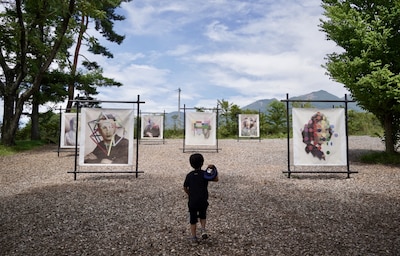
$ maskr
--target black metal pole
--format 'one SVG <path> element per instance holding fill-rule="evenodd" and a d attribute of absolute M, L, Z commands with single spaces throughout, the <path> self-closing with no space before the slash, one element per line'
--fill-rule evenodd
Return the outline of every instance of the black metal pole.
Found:
<path fill-rule="evenodd" d="M 261 111 L 259 108 L 258 126 L 259 135 L 258 133 L 259 137 L 259 142 L 261 142 L 261 132 L 260 127 L 261 129 L 260 124 L 261 124 L 260 121 Z"/>
<path fill-rule="evenodd" d="M 79 102 L 76 102 L 76 126 L 77 126 L 75 138 L 75 159 L 74 176 L 74 180 L 78 179 L 77 178 L 77 173 L 78 149 L 78 142 L 79 128 L 78 130 L 79 124 Z"/>
<path fill-rule="evenodd" d="M 184 118 L 183 129 L 184 127 L 183 131 L 184 135 L 183 133 L 183 153 L 185 153 L 185 144 L 186 128 L 186 108 L 184 103 Z"/>
<path fill-rule="evenodd" d="M 60 126 L 58 134 L 59 135 L 58 138 L 58 151 L 57 149 L 58 154 L 57 154 L 59 158 L 60 151 L 61 141 L 61 132 L 62 132 L 64 131 L 61 131 L 62 121 L 62 110 L 60 106 L 59 113 L 60 116 L 59 121 L 59 128 Z"/>
<path fill-rule="evenodd" d="M 164 109 L 163 116 L 163 129 L 162 127 L 163 131 L 165 130 L 166 120 L 166 114 Z M 162 137 L 163 143 L 164 145 L 165 143 L 165 137 L 163 133 L 163 139 Z M 179 113 L 178 114 L 179 116 Z"/>
<path fill-rule="evenodd" d="M 288 177 L 289 179 L 291 174 L 290 165 L 290 126 L 289 109 L 289 94 L 286 94 L 286 105 L 287 127 L 287 146 L 288 152 L 287 150 L 288 167 Z"/>
<path fill-rule="evenodd" d="M 346 155 L 347 173 L 347 178 L 350 178 L 350 174 L 349 159 L 349 150 L 348 127 L 348 105 L 347 94 L 345 94 L 345 123 L 346 147 Z"/>
<path fill-rule="evenodd" d="M 136 166 L 135 168 L 136 178 L 138 178 L 138 167 L 139 149 L 139 119 L 140 109 L 139 111 L 140 105 L 140 95 L 138 95 L 137 98 L 137 113 L 136 130 Z"/>
<path fill-rule="evenodd" d="M 238 124 L 238 128 L 237 131 L 238 129 L 237 138 L 237 142 L 239 142 L 240 136 L 239 131 L 241 123 L 240 125 L 239 120 L 239 114 L 236 114 L 236 123 Z"/>
<path fill-rule="evenodd" d="M 218 139 L 218 135 L 219 119 L 219 110 L 218 105 L 217 103 L 217 107 L 216 120 L 216 146 L 217 146 L 216 151 L 218 154 L 219 148 Z"/>

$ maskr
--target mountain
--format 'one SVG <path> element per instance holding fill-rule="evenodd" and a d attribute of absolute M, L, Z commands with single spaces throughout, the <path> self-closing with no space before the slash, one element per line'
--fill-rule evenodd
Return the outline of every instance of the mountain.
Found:
<path fill-rule="evenodd" d="M 344 101 L 344 97 L 340 98 L 323 90 L 319 90 L 321 91 L 312 92 L 308 94 L 303 95 L 294 97 L 289 97 L 289 100 L 297 100 L 320 101 Z M 273 101 L 278 99 L 272 98 L 274 99 L 267 99 L 259 100 L 246 106 L 241 108 L 243 110 L 247 109 L 256 111 L 267 112 L 266 107 Z M 344 108 L 345 102 L 310 102 L 310 104 L 316 108 L 329 108 L 343 106 Z M 348 109 L 358 111 L 358 112 L 363 111 L 355 102 L 349 102 L 348 105 Z M 351 96 L 347 96 L 347 101 L 352 100 Z"/>
<path fill-rule="evenodd" d="M 330 101 L 344 101 L 344 97 L 340 98 L 323 90 L 318 91 L 303 95 L 294 97 L 289 97 L 289 100 L 295 100 Z M 180 119 L 178 119 L 178 111 L 173 112 L 165 114 L 165 129 L 171 129 L 180 122 L 180 127 L 183 128 L 184 118 L 184 114 L 182 109 L 180 115 Z M 273 101 L 279 100 L 275 98 L 270 99 L 266 99 L 258 100 L 252 103 L 241 108 L 243 110 L 251 110 L 260 111 L 266 114 L 267 110 L 267 106 Z M 310 104 L 316 108 L 329 108 L 343 106 L 344 108 L 344 102 L 310 102 Z M 360 112 L 364 111 L 354 102 L 350 102 L 352 103 L 348 103 L 348 109 Z M 347 96 L 347 101 L 352 100 L 351 96 Z"/>
<path fill-rule="evenodd" d="M 182 109 L 179 116 L 178 111 L 176 111 L 169 113 L 165 113 L 165 128 L 168 129 L 173 129 L 174 127 L 174 126 L 183 128 L 184 118 L 184 114 Z M 178 118 L 179 117 L 181 118 Z"/>
<path fill-rule="evenodd" d="M 268 105 L 272 102 L 278 100 L 275 98 L 271 99 L 266 99 L 258 100 L 246 106 L 241 108 L 243 110 L 254 110 L 258 111 L 265 112 Z"/>

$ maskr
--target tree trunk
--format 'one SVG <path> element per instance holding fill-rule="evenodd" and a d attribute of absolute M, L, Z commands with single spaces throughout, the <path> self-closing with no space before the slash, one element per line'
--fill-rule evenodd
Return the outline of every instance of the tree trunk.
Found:
<path fill-rule="evenodd" d="M 388 153 L 393 153 L 395 152 L 395 148 L 393 135 L 393 131 L 394 119 L 393 115 L 389 114 L 385 114 L 384 119 L 385 146 L 385 151 Z"/>
<path fill-rule="evenodd" d="M 89 19 L 87 16 L 82 15 L 81 20 L 80 29 L 77 42 L 76 44 L 74 56 L 73 60 L 73 64 L 71 68 L 71 81 L 69 81 L 68 88 L 68 100 L 66 108 L 66 112 L 71 112 L 71 111 L 73 104 L 75 88 L 75 80 L 76 72 L 78 64 L 78 60 L 83 39 L 83 36 L 86 30 L 88 25 Z"/>
<path fill-rule="evenodd" d="M 39 118 L 39 105 L 37 97 L 37 92 L 33 97 L 32 107 L 31 120 L 31 140 L 39 140 L 41 139 L 40 135 Z"/>
<path fill-rule="evenodd" d="M 74 14 L 75 8 L 75 0 L 69 0 L 68 5 L 68 10 L 62 18 L 62 21 L 57 30 L 58 37 L 54 40 L 53 47 L 47 56 L 47 58 L 44 64 L 39 70 L 36 77 L 33 80 L 32 87 L 28 89 L 19 95 L 20 86 L 27 73 L 26 51 L 29 47 L 26 36 L 25 23 L 22 11 L 22 1 L 16 1 L 17 18 L 20 31 L 19 35 L 20 37 L 20 51 L 15 54 L 19 58 L 18 65 L 15 66 L 19 69 L 12 69 L 8 67 L 6 61 L 2 62 L 3 71 L 6 78 L 5 91 L 2 96 L 4 101 L 4 110 L 2 132 L 1 142 L 6 146 L 11 146 L 15 145 L 15 137 L 25 101 L 38 90 L 44 73 L 52 63 L 61 46 L 69 24 L 71 16 Z"/>
<path fill-rule="evenodd" d="M 8 146 L 13 146 L 17 143 L 15 143 L 15 139 L 16 133 L 18 129 L 19 120 L 22 113 L 22 108 L 21 110 L 17 109 L 14 108 L 14 104 L 15 100 L 13 96 L 4 95 L 4 112 L 3 117 L 2 134 L 1 141 L 3 145 Z"/>

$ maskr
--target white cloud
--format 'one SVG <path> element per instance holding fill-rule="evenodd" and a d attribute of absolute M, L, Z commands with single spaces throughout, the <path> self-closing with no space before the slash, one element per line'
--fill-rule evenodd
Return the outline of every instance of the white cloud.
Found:
<path fill-rule="evenodd" d="M 145 102 L 143 109 L 147 111 L 173 111 L 177 109 L 178 94 L 177 89 L 181 88 L 181 103 L 191 107 L 198 106 L 215 105 L 218 99 L 224 99 L 240 106 L 244 106 L 258 99 L 277 98 L 284 98 L 287 92 L 295 96 L 322 89 L 341 97 L 347 92 L 342 86 L 331 81 L 322 67 L 326 54 L 339 50 L 333 42 L 328 42 L 318 26 L 323 11 L 318 0 L 205 0 L 200 2 L 196 0 L 145 0 L 123 3 L 120 12 L 126 17 L 125 21 L 115 23 L 117 32 L 126 34 L 125 42 L 121 45 L 104 42 L 114 55 L 114 60 L 84 53 L 104 68 L 104 75 L 123 83 L 121 88 L 100 88 L 98 98 L 105 100 L 135 100 L 138 93 Z M 97 34 L 102 42 L 101 35 Z"/>
<path fill-rule="evenodd" d="M 191 45 L 186 44 L 182 45 L 178 45 L 175 49 L 167 51 L 166 54 L 172 56 L 186 56 L 184 55 L 189 54 L 198 48 L 198 47 Z"/>

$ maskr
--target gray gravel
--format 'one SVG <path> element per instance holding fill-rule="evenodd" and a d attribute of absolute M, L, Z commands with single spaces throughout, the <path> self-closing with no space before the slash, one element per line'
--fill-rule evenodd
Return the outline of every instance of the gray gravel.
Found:
<path fill-rule="evenodd" d="M 282 172 L 287 170 L 287 152 L 285 139 L 252 140 L 219 140 L 219 153 L 203 152 L 207 164 L 216 164 L 220 175 L 220 182 L 210 184 L 210 203 L 207 226 L 211 238 L 193 246 L 188 240 L 189 232 L 186 198 L 182 188 L 184 178 L 190 167 L 188 160 L 190 152 L 182 153 L 182 140 L 166 140 L 164 144 L 140 144 L 139 170 L 145 172 L 137 178 L 131 174 L 78 174 L 76 182 L 70 172 L 74 169 L 74 155 L 70 152 L 61 152 L 58 158 L 55 147 L 48 146 L 28 152 L 0 158 L 0 196 L 0 255 L 400 255 L 400 167 L 361 164 L 358 157 L 365 152 L 385 149 L 377 137 L 350 137 L 350 170 L 359 172 L 347 179 L 345 174 L 295 174 L 289 179 Z"/>

